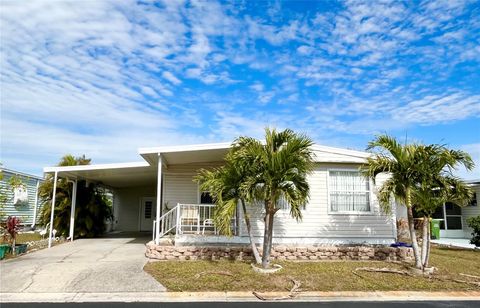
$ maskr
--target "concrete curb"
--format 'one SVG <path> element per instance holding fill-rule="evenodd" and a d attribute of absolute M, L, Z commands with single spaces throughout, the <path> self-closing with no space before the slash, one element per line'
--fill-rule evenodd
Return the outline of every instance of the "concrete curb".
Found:
<path fill-rule="evenodd" d="M 260 301 L 250 292 L 124 292 L 120 293 L 0 293 L 0 303 L 17 303 L 21 302 L 54 303 L 74 302 L 78 303 L 87 302 L 219 302 Z M 286 301 L 307 302 L 317 302 L 375 301 L 480 301 L 480 291 L 431 292 L 407 291 L 388 291 L 384 292 L 299 292 L 295 298 L 286 300 Z M 273 298 L 287 296 L 289 292 L 266 292 L 260 294 L 267 298 Z"/>

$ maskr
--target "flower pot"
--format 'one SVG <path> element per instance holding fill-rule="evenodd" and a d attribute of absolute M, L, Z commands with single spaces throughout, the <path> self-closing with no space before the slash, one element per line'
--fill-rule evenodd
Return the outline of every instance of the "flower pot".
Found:
<path fill-rule="evenodd" d="M 105 227 L 105 233 L 108 233 L 112 231 L 112 222 L 109 220 L 104 223 Z"/>
<path fill-rule="evenodd" d="M 15 254 L 17 255 L 25 253 L 27 249 L 27 244 L 16 244 L 15 247 Z"/>
<path fill-rule="evenodd" d="M 10 245 L 6 244 L 1 244 L 0 247 L 0 260 L 4 258 L 6 254 L 7 253 L 9 252 L 11 248 L 10 249 Z"/>

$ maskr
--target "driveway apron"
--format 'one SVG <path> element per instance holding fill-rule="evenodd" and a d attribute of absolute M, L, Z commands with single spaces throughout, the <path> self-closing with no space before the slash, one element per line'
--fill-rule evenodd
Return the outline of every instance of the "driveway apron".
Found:
<path fill-rule="evenodd" d="M 92 239 L 81 239 L 27 254 L 18 258 L 0 262 L 0 292 L 5 293 L 23 292 L 30 293 L 38 292 L 47 293 L 92 292 L 96 293 L 111 292 L 152 292 L 165 291 L 164 287 L 153 278 L 143 271 L 143 267 L 147 261 L 144 255 L 145 251 L 145 244 L 149 238 L 125 235 L 121 237 L 112 237 Z"/>

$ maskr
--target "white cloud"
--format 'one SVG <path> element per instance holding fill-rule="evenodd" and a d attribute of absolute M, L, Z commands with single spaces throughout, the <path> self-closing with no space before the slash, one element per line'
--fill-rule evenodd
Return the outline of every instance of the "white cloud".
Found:
<path fill-rule="evenodd" d="M 297 48 L 297 52 L 303 55 L 310 55 L 313 51 L 314 49 L 312 47 L 305 45 L 303 45 Z"/>
<path fill-rule="evenodd" d="M 393 119 L 400 122 L 427 124 L 440 123 L 464 119 L 468 117 L 476 117 L 480 116 L 480 95 L 466 95 L 465 93 L 457 92 L 447 95 L 438 96 L 438 95 L 425 97 L 421 99 L 410 102 L 404 106 L 394 110 Z"/>
<path fill-rule="evenodd" d="M 258 92 L 262 92 L 264 89 L 265 88 L 263 84 L 259 82 L 257 82 L 253 84 L 249 87 L 252 89 Z"/>
<path fill-rule="evenodd" d="M 162 74 L 163 77 L 172 83 L 176 85 L 180 84 L 181 82 L 181 80 L 180 80 L 171 73 L 167 71 L 164 71 Z"/>
<path fill-rule="evenodd" d="M 480 23 L 473 18 L 461 18 L 465 12 L 465 4 L 451 1 L 441 4 L 427 2 L 417 5 L 400 2 L 347 1 L 335 10 L 302 14 L 290 11 L 286 4 L 278 2 L 257 13 L 244 8 L 248 5 L 198 1 L 167 1 L 154 4 L 131 1 L 116 1 L 30 1 L 19 5 L 13 1 L 0 2 L 0 23 L 2 30 L 0 86 L 2 106 L 2 160 L 20 166 L 20 160 L 39 159 L 39 164 L 52 164 L 66 151 L 92 156 L 96 161 L 123 160 L 134 156 L 136 146 L 224 140 L 243 134 L 262 135 L 264 125 L 287 126 L 307 131 L 319 140 L 339 140 L 334 134 L 366 135 L 381 130 L 400 130 L 417 125 L 435 125 L 479 116 L 479 90 L 468 82 L 478 77 Z"/>
<path fill-rule="evenodd" d="M 473 170 L 469 171 L 462 167 L 455 171 L 456 175 L 464 179 L 469 180 L 476 180 L 480 179 L 480 143 L 475 143 L 473 144 L 469 144 L 461 145 L 460 148 L 461 150 L 465 151 L 470 154 L 475 163 L 475 167 Z"/>

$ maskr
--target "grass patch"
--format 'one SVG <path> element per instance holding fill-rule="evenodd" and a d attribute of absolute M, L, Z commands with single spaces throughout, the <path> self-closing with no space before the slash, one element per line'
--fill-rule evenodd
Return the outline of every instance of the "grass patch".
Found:
<path fill-rule="evenodd" d="M 450 290 L 479 290 L 475 286 L 449 281 L 442 281 L 420 277 L 410 277 L 387 273 L 380 273 L 358 272 L 362 277 L 353 274 L 353 270 L 358 267 L 385 267 L 403 269 L 403 265 L 386 262 L 340 261 L 306 262 L 275 262 L 282 265 L 284 269 L 274 274 L 257 274 L 251 269 L 249 263 L 243 262 L 221 260 L 217 261 L 164 261 L 148 263 L 144 270 L 165 286 L 170 291 L 190 291 L 194 292 L 205 291 L 288 291 L 292 286 L 290 277 L 301 282 L 301 290 L 306 291 L 361 291 L 418 290 L 427 291 Z M 480 276 L 480 251 L 459 250 L 444 248 L 432 248 L 431 265 L 439 269 L 436 275 L 448 278 L 466 279 L 458 275 L 462 273 Z M 213 274 L 197 275 L 203 272 L 223 272 L 230 272 L 233 276 Z"/>
<path fill-rule="evenodd" d="M 39 233 L 33 232 L 31 233 L 19 233 L 17 236 L 16 242 L 17 244 L 21 244 L 33 241 L 37 241 L 42 239 L 42 237 Z M 4 237 L 1 237 L 0 239 L 0 244 L 7 244 L 10 237 L 8 235 L 6 240 Z"/>

